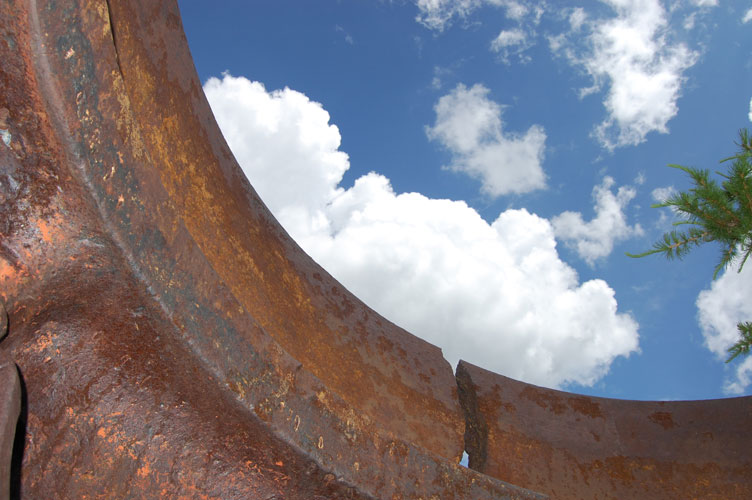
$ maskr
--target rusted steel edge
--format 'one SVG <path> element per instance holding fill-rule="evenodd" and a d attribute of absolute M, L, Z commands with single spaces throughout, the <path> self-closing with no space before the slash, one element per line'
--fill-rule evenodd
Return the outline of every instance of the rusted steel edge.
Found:
<path fill-rule="evenodd" d="M 17 370 L 15 364 L 3 352 L 0 356 L 0 499 L 8 499 L 10 492 L 11 462 L 16 432 L 16 426 L 21 412 L 21 388 Z"/>
<path fill-rule="evenodd" d="M 168 309 L 182 310 L 185 316 L 195 315 L 194 302 L 206 306 L 199 311 L 215 316 L 204 321 L 215 326 L 217 318 L 232 324 L 237 334 L 210 341 L 204 331 L 198 335 L 204 358 L 241 373 L 246 359 L 217 352 L 215 341 L 226 347 L 243 343 L 249 322 L 242 313 L 329 389 L 387 431 L 445 458 L 460 460 L 464 422 L 460 418 L 453 373 L 439 349 L 393 325 L 370 310 L 321 269 L 285 233 L 244 178 L 215 123 L 195 74 L 177 12 L 157 2 L 112 2 L 109 16 L 123 91 L 116 77 L 111 84 L 118 101 L 113 112 L 123 124 L 119 134 L 133 138 L 132 144 L 117 145 L 128 166 L 95 171 L 93 186 L 107 217 L 115 221 L 129 254 Z M 155 238 L 144 242 L 138 228 L 156 233 Z M 242 391 L 242 381 L 226 379 L 231 387 Z M 110 40 L 103 41 L 97 51 L 110 50 Z M 159 18 L 162 29 L 148 29 Z M 177 258 L 193 251 L 196 259 Z M 103 80 L 114 67 L 101 69 Z"/>
<path fill-rule="evenodd" d="M 0 500 L 8 500 L 10 493 L 11 465 L 12 455 L 16 433 L 16 427 L 21 411 L 21 386 L 16 366 L 6 352 L 0 352 Z M 4 305 L 0 302 L 0 341 L 7 334 L 8 322 L 7 315 Z"/>
<path fill-rule="evenodd" d="M 461 361 L 457 369 L 460 397 L 467 411 L 468 423 L 466 438 L 471 468 L 524 487 L 529 487 L 558 499 L 573 500 L 584 498 L 640 498 L 663 499 L 701 498 L 708 499 L 752 498 L 752 439 L 748 431 L 752 416 L 752 397 L 697 401 L 633 401 L 583 396 L 526 384 Z"/>
<path fill-rule="evenodd" d="M 127 115 L 129 95 L 123 89 L 121 60 L 109 32 L 112 21 L 105 1 L 58 5 L 28 1 L 28 12 L 15 12 L 19 19 L 28 14 L 32 45 L 33 63 L 46 109 L 37 109 L 49 122 L 65 154 L 55 159 L 72 169 L 66 173 L 79 185 L 58 184 L 58 191 L 82 190 L 95 200 L 90 203 L 116 248 L 98 236 L 90 256 L 102 255 L 102 269 L 118 279 L 112 282 L 128 291 L 133 285 L 127 276 L 118 277 L 117 255 L 101 249 L 118 248 L 132 273 L 143 284 L 158 307 L 147 307 L 150 325 L 163 324 L 160 331 L 135 322 L 138 332 L 152 331 L 155 339 L 169 335 L 189 348 L 195 358 L 182 361 L 186 367 L 197 361 L 206 377 L 236 402 L 249 419 L 261 419 L 270 431 L 334 476 L 323 480 L 356 487 L 359 496 L 406 498 L 538 498 L 542 497 L 462 467 L 382 428 L 360 409 L 353 408 L 271 339 L 225 287 L 185 232 L 171 228 L 149 228 L 147 209 L 170 211 L 171 200 L 160 191 L 160 180 L 145 173 L 150 161 L 148 148 L 141 149 L 141 157 L 127 157 L 139 140 L 139 123 Z M 169 247 L 169 241 L 143 240 L 157 234 L 156 230 L 178 241 L 174 246 L 188 255 L 178 255 L 200 270 L 212 293 L 209 297 L 190 296 L 190 286 L 205 286 L 180 273 L 186 271 L 155 254 Z M 42 450 L 31 449 L 23 465 L 43 471 L 38 477 L 24 476 L 26 492 L 54 491 L 55 485 L 43 483 L 47 477 L 63 478 L 66 470 L 75 475 L 76 464 L 56 461 L 56 469 L 50 472 L 45 464 L 32 462 Z M 101 449 L 109 442 L 117 449 L 125 442 L 142 437 L 140 430 L 124 426 L 96 429 L 98 452 L 116 458 L 115 452 Z M 140 491 L 140 479 L 154 474 L 158 464 L 152 462 L 118 476 L 120 493 L 158 495 L 155 491 Z M 58 336 L 57 353 L 94 340 L 101 330 L 74 328 L 46 334 Z M 25 325 L 28 345 L 14 344 L 14 353 L 28 360 L 51 344 L 30 337 L 34 325 Z M 93 227 L 97 222 L 75 214 L 60 227 L 58 246 L 71 244 L 70 236 L 81 229 L 77 221 Z M 92 278 L 75 286 L 101 286 L 101 299 L 110 302 L 107 278 Z M 64 275 L 69 265 L 48 261 L 39 273 L 45 276 Z M 119 321 L 123 313 L 92 305 L 90 314 Z M 102 181 L 111 173 L 125 187 L 118 196 Z M 88 407 L 68 406 L 66 419 L 82 425 L 75 412 L 92 410 Z M 42 415 L 31 414 L 30 431 L 40 437 L 54 430 L 33 427 Z M 31 409 L 37 408 L 43 395 L 30 386 Z M 158 265 L 173 265 L 168 279 L 154 273 Z M 111 421 L 113 414 L 87 417 L 91 423 Z M 86 481 L 76 478 L 70 481 L 79 495 Z M 18 301 L 13 309 L 20 319 L 21 308 L 35 305 Z M 156 196 L 165 206 L 147 205 L 149 195 Z M 37 366 L 27 365 L 30 375 L 44 376 Z M 286 470 L 281 460 L 281 471 L 302 476 L 302 469 Z M 141 390 L 150 390 L 145 377 L 139 374 Z M 162 2 L 144 2 L 138 6 L 156 8 Z M 60 247 L 51 249 L 51 257 L 66 252 Z M 106 461 L 101 463 L 103 475 L 111 474 Z M 138 359 L 120 358 L 120 363 L 139 363 Z M 48 357 L 43 362 L 55 364 L 66 362 Z M 125 356 L 138 353 L 125 345 Z M 226 311 L 241 311 L 228 320 Z M 215 489 L 221 487 L 222 477 L 215 478 Z M 219 310 L 207 298 L 223 304 Z M 76 453 L 76 446 L 66 448 L 66 453 Z M 65 343 L 61 334 L 74 336 Z M 135 207 L 119 211 L 133 201 Z M 124 119 L 125 125 L 109 120 Z M 125 296 L 120 305 L 129 306 Z M 62 403 L 52 398 L 50 405 Z M 118 386 L 113 394 L 126 389 Z M 69 274 L 72 284 L 78 278 Z"/>
<path fill-rule="evenodd" d="M 233 160 L 210 113 L 188 52 L 175 2 L 82 0 L 63 2 L 30 1 L 0 5 L 5 36 L 3 78 L 15 128 L 3 129 L 14 138 L 0 148 L 1 174 L 24 176 L 32 185 L 10 188 L 0 257 L 3 294 L 18 330 L 0 348 L 18 363 L 27 386 L 29 415 L 22 491 L 37 497 L 77 498 L 108 490 L 111 497 L 294 498 L 545 498 L 499 479 L 564 498 L 631 496 L 647 491 L 668 499 L 701 493 L 747 494 L 737 477 L 748 477 L 750 441 L 744 439 L 750 399 L 672 405 L 623 401 L 592 419 L 617 432 L 616 448 L 582 434 L 597 429 L 581 412 L 612 405 L 601 400 L 546 390 L 460 364 L 456 381 L 439 351 L 388 323 L 360 303 L 300 251 L 263 206 Z M 715 449 L 706 434 L 684 435 L 683 448 L 661 440 L 644 424 L 694 430 L 728 426 L 730 433 L 714 434 Z M 693 446 L 714 458 L 690 488 L 682 463 Z M 611 459 L 658 456 L 663 462 L 619 462 L 628 468 L 609 468 Z M 463 444 L 470 454 L 471 471 L 455 464 Z"/>

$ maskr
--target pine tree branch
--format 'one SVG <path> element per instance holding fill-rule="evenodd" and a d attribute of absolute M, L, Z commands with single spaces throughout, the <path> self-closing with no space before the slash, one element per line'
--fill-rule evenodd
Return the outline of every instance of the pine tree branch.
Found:
<path fill-rule="evenodd" d="M 680 258 L 689 250 L 690 245 L 698 245 L 707 241 L 707 238 L 711 236 L 709 232 L 699 230 L 692 228 L 686 233 L 680 233 L 673 231 L 664 235 L 664 242 L 655 242 L 654 248 L 645 252 L 637 254 L 626 253 L 626 255 L 632 258 L 639 258 L 658 253 L 665 253 L 667 259 Z"/>
<path fill-rule="evenodd" d="M 752 346 L 752 322 L 739 322 L 737 326 L 741 339 L 728 349 L 730 355 L 726 362 L 727 364 L 741 355 L 748 355 Z"/>
<path fill-rule="evenodd" d="M 739 262 L 739 273 L 752 253 L 752 162 L 752 139 L 746 128 L 739 131 L 740 142 L 737 154 L 721 161 L 734 160 L 728 173 L 715 172 L 724 180 L 720 184 L 710 177 L 710 171 L 673 164 L 668 166 L 684 171 L 695 184 L 689 190 L 675 194 L 663 202 L 651 206 L 658 208 L 671 208 L 684 219 L 674 222 L 673 226 L 690 225 L 686 231 L 673 230 L 664 234 L 662 239 L 653 244 L 653 249 L 637 254 L 626 253 L 629 257 L 638 258 L 662 252 L 668 259 L 681 258 L 695 246 L 715 241 L 721 245 L 721 256 L 714 270 L 713 279 L 728 266 Z M 752 349 L 752 322 L 740 322 L 737 326 L 741 338 L 728 351 L 730 355 L 727 362 L 743 355 L 748 355 Z"/>

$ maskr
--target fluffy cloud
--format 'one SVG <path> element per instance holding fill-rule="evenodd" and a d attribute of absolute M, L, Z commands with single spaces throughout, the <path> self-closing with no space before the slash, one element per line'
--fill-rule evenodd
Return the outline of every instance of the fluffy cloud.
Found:
<path fill-rule="evenodd" d="M 532 125 L 525 134 L 506 133 L 503 129 L 502 106 L 488 98 L 489 90 L 479 83 L 469 89 L 461 83 L 454 90 L 439 99 L 435 106 L 436 118 L 434 126 L 427 128 L 428 137 L 439 142 L 452 153 L 452 163 L 447 167 L 452 170 L 465 173 L 481 181 L 483 192 L 494 197 L 510 193 L 524 193 L 545 187 L 545 175 L 541 166 L 546 136 L 543 127 Z"/>
<path fill-rule="evenodd" d="M 587 19 L 587 15 L 582 7 L 577 7 L 572 10 L 568 17 L 569 22 L 570 26 L 573 31 L 577 31 L 581 29 L 585 23 Z"/>
<path fill-rule="evenodd" d="M 736 326 L 739 321 L 752 321 L 752 303 L 749 299 L 752 295 L 752 267 L 747 263 L 741 273 L 737 272 L 738 266 L 731 266 L 716 280 L 712 284 L 710 288 L 699 293 L 696 303 L 698 310 L 698 320 L 705 339 L 706 346 L 721 359 L 726 359 L 728 355 L 727 349 L 738 340 L 738 331 Z M 723 390 L 729 394 L 742 394 L 747 387 L 752 383 L 752 357 L 748 357 L 733 364 L 734 372 L 733 376 L 727 380 Z"/>
<path fill-rule="evenodd" d="M 491 44 L 491 49 L 497 52 L 507 47 L 525 44 L 526 40 L 526 35 L 521 29 L 514 29 L 510 30 L 502 30 L 497 37 Z"/>
<path fill-rule="evenodd" d="M 531 59 L 523 54 L 532 44 L 527 33 L 521 29 L 516 28 L 509 30 L 502 30 L 496 38 L 491 43 L 491 50 L 499 54 L 502 60 L 505 64 L 509 64 L 511 56 L 516 55 L 524 62 L 527 62 Z"/>
<path fill-rule="evenodd" d="M 642 143 L 650 132 L 668 133 L 667 123 L 678 113 L 677 104 L 685 78 L 682 74 L 697 61 L 698 54 L 683 44 L 670 42 L 670 30 L 665 11 L 658 0 L 606 0 L 616 13 L 615 17 L 585 21 L 584 13 L 574 10 L 569 23 L 577 33 L 576 39 L 580 40 L 583 23 L 589 28 L 586 46 L 582 47 L 575 41 L 566 42 L 564 37 L 551 37 L 551 48 L 561 53 L 574 64 L 583 67 L 593 80 L 593 85 L 581 91 L 583 96 L 596 92 L 608 85 L 608 92 L 604 102 L 608 116 L 594 129 L 594 136 L 608 149 Z"/>
<path fill-rule="evenodd" d="M 734 378 L 727 380 L 724 386 L 724 391 L 730 395 L 742 395 L 748 386 L 749 387 L 752 383 L 752 357 L 744 358 L 735 369 L 735 380 Z"/>
<path fill-rule="evenodd" d="M 343 191 L 336 186 L 349 166 L 348 155 L 338 150 L 341 139 L 338 127 L 329 124 L 330 115 L 320 104 L 312 102 L 303 94 L 288 88 L 267 92 L 263 84 L 225 74 L 222 79 L 209 78 L 203 88 L 219 121 L 222 117 L 243 117 L 239 119 L 221 119 L 220 123 L 224 135 L 247 175 L 253 171 L 253 186 L 273 213 L 279 218 L 303 228 L 326 222 L 321 211 L 324 203 Z M 287 228 L 298 233 L 297 228 Z"/>
<path fill-rule="evenodd" d="M 631 226 L 627 224 L 624 211 L 629 202 L 637 195 L 635 189 L 629 186 L 620 186 L 615 194 L 611 189 L 614 184 L 613 178 L 606 176 L 601 184 L 593 188 L 593 197 L 595 201 L 595 217 L 588 222 L 584 221 L 580 213 L 568 211 L 557 216 L 552 219 L 555 235 L 569 245 L 576 249 L 579 256 L 592 266 L 597 259 L 608 256 L 613 249 L 614 243 L 635 236 L 643 234 L 643 230 L 638 224 Z"/>
<path fill-rule="evenodd" d="M 327 270 L 377 311 L 419 336 L 441 347 L 451 364 L 461 358 L 517 378 L 553 387 L 572 382 L 590 385 L 605 374 L 616 356 L 627 356 L 638 349 L 637 324 L 630 315 L 618 312 L 613 290 L 602 279 L 579 283 L 576 272 L 558 257 L 553 228 L 548 221 L 524 210 L 506 210 L 491 225 L 463 202 L 429 198 L 417 193 L 395 193 L 386 177 L 375 173 L 363 175 L 348 190 L 337 187 L 348 160 L 338 150 L 340 137 L 320 105 L 293 91 L 265 92 L 260 84 L 225 75 L 222 80 L 210 79 L 204 87 L 219 124 L 244 171 L 254 185 L 267 185 L 259 194 L 276 200 L 269 204 L 288 231 Z M 264 178 L 274 169 L 295 165 L 301 172 L 285 176 L 280 196 Z M 479 130 L 452 138 L 459 144 L 476 144 Z M 494 122 L 494 113 L 480 115 L 478 119 Z M 302 197 L 311 183 L 318 188 Z M 276 125 L 264 126 L 267 119 Z"/>
<path fill-rule="evenodd" d="M 455 18 L 464 19 L 481 6 L 493 6 L 504 9 L 507 18 L 516 24 L 515 28 L 502 30 L 490 44 L 491 50 L 499 53 L 503 62 L 508 63 L 511 56 L 516 55 L 525 63 L 531 59 L 524 53 L 536 43 L 536 29 L 543 14 L 548 11 L 559 17 L 566 12 L 570 32 L 547 36 L 551 49 L 577 67 L 581 67 L 592 78 L 592 84 L 580 92 L 582 96 L 606 90 L 605 100 L 606 118 L 594 128 L 593 135 L 605 147 L 609 149 L 642 143 L 650 132 L 668 133 L 668 123 L 677 113 L 685 71 L 696 63 L 699 54 L 685 45 L 672 40 L 674 28 L 670 26 L 666 11 L 659 0 L 601 0 L 613 9 L 615 15 L 605 18 L 588 15 L 582 7 L 549 9 L 543 1 L 534 6 L 514 0 L 416 0 L 419 13 L 417 20 L 429 28 L 440 32 Z M 686 5 L 676 3 L 670 8 L 691 11 L 685 18 L 684 27 L 689 31 L 695 24 L 696 14 L 704 12 L 718 4 L 717 0 L 695 0 Z M 752 18 L 752 10 L 743 17 L 745 23 Z"/>
<path fill-rule="evenodd" d="M 651 191 L 651 196 L 656 203 L 662 203 L 666 202 L 669 198 L 673 196 L 677 193 L 676 189 L 672 185 L 667 187 L 662 187 L 656 188 Z"/>
<path fill-rule="evenodd" d="M 752 21 L 752 8 L 748 9 L 750 10 L 747 10 L 742 19 L 742 23 L 746 24 L 747 23 L 751 21 Z"/>

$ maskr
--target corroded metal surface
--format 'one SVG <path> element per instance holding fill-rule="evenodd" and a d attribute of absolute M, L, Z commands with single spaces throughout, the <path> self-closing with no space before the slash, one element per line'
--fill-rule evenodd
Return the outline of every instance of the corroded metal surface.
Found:
<path fill-rule="evenodd" d="M 469 450 L 471 467 L 492 476 L 545 493 L 556 499 L 598 498 L 603 499 L 642 498 L 659 499 L 731 499 L 752 498 L 752 441 L 749 430 L 752 419 L 752 397 L 702 401 L 666 402 L 647 402 L 618 400 L 581 396 L 524 384 L 461 361 L 457 373 L 463 398 L 469 411 L 468 428 L 472 436 Z"/>
<path fill-rule="evenodd" d="M 276 222 L 242 174 L 217 127 L 198 81 L 174 1 L 22 0 L 0 3 L 0 272 L 0 292 L 12 329 L 0 348 L 8 373 L 19 374 L 23 398 L 13 462 L 12 496 L 22 498 L 204 498 L 208 499 L 437 498 L 545 498 L 540 494 L 505 483 L 493 467 L 515 442 L 491 441 L 496 414 L 488 413 L 488 432 L 478 434 L 478 408 L 485 409 L 488 395 L 461 376 L 457 381 L 439 349 L 403 331 L 367 308 L 304 254 Z M 518 413 L 520 432 L 550 427 L 572 438 L 558 413 L 527 406 Z M 590 492 L 579 483 L 601 476 L 571 474 L 534 484 L 518 473 L 512 481 L 559 495 L 560 491 Z M 706 425 L 734 423 L 707 414 L 735 415 L 739 403 L 718 402 L 715 407 L 699 404 L 672 416 L 674 422 L 708 418 Z M 687 492 L 671 482 L 686 479 L 656 466 L 657 474 L 624 474 L 622 483 L 652 482 Z M 708 465 L 720 472 L 748 465 L 748 455 L 716 453 Z M 636 423 L 620 439 L 639 447 L 643 437 L 656 438 Z M 736 450 L 728 433 L 713 433 L 717 450 Z M 535 476 L 548 463 L 532 457 L 520 470 Z M 471 464 L 489 476 L 457 465 L 464 447 L 472 451 Z M 710 487 L 725 487 L 737 476 L 704 476 Z M 616 482 L 599 482 L 598 494 L 606 498 Z M 609 412 L 604 425 L 621 421 Z M 485 460 L 475 451 L 486 445 Z"/>
<path fill-rule="evenodd" d="M 175 2 L 36 1 L 1 3 L 0 82 L 2 225 L 0 289 L 15 328 L 0 348 L 18 364 L 26 386 L 28 406 L 18 494 L 24 498 L 403 498 L 469 496 L 476 498 L 532 498 L 536 496 L 459 466 L 464 429 L 453 375 L 440 350 L 395 327 L 364 306 L 308 258 L 281 229 L 243 177 L 216 126 L 194 70 Z"/>
<path fill-rule="evenodd" d="M 5 355 L 0 355 L 0 499 L 5 500 L 9 498 L 10 486 L 11 461 L 14 441 L 16 433 L 16 425 L 21 411 L 21 389 L 16 368 L 12 361 Z"/>
<path fill-rule="evenodd" d="M 17 424 L 20 415 L 22 399 L 21 387 L 16 366 L 6 353 L 0 351 L 0 500 L 8 500 L 10 492 L 10 484 L 11 462 Z M 8 323 L 6 312 L 2 303 L 0 303 L 0 340 L 6 335 Z"/>

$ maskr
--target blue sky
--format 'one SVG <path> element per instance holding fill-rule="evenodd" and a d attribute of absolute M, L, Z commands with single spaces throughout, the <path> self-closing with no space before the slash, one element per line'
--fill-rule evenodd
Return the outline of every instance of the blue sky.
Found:
<path fill-rule="evenodd" d="M 718 247 L 699 248 L 683 261 L 668 263 L 660 256 L 633 261 L 624 252 L 645 250 L 671 226 L 672 213 L 649 206 L 672 189 L 687 189 L 686 179 L 666 164 L 676 163 L 718 170 L 718 161 L 734 152 L 737 129 L 752 126 L 752 6 L 749 2 L 628 0 L 593 2 L 518 2 L 514 0 L 226 1 L 213 3 L 179 0 L 183 21 L 199 76 L 227 141 L 252 184 L 288 231 L 328 271 L 384 316 L 440 347 L 451 364 L 462 359 L 531 383 L 600 396 L 634 399 L 700 399 L 752 394 L 752 358 L 726 366 L 725 349 L 735 340 L 735 322 L 752 318 L 752 271 L 729 272 L 712 282 Z"/>

